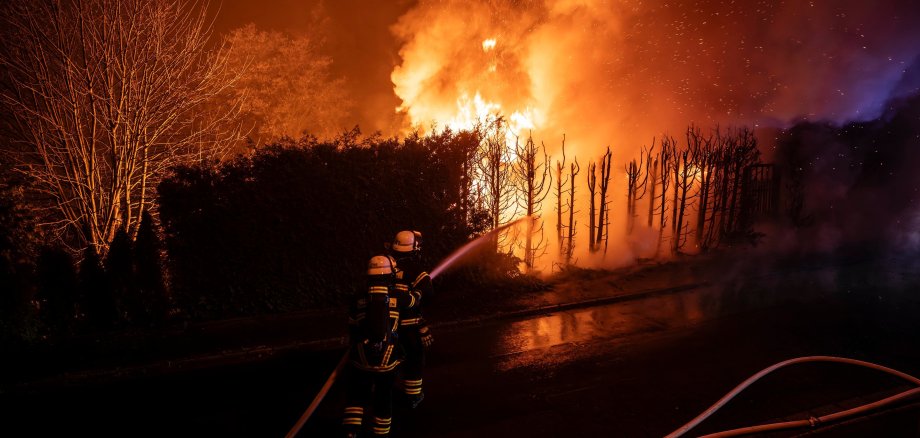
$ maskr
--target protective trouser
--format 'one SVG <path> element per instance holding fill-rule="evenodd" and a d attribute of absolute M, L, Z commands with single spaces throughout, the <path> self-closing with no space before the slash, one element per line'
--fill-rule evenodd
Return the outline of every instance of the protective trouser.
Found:
<path fill-rule="evenodd" d="M 346 396 L 346 406 L 343 413 L 343 428 L 346 434 L 350 433 L 357 434 L 362 430 L 363 419 L 366 413 L 373 414 L 372 429 L 373 436 L 385 437 L 389 434 L 392 417 L 392 390 L 395 378 L 395 371 L 377 372 L 362 370 L 350 364 L 346 369 L 346 379 L 347 383 Z M 364 410 L 370 406 L 370 413 Z"/>
<path fill-rule="evenodd" d="M 422 335 L 419 329 L 419 325 L 399 326 L 399 340 L 403 347 L 405 354 L 403 361 L 399 368 L 399 377 L 398 384 L 400 388 L 410 402 L 417 400 L 422 398 L 422 376 L 425 364 L 425 347 L 422 340 Z"/>

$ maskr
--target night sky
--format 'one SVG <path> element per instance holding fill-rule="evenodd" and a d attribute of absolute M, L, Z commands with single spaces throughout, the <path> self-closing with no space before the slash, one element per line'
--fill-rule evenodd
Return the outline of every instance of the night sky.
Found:
<path fill-rule="evenodd" d="M 890 95 L 916 91 L 916 80 L 904 87 L 904 76 L 920 52 L 920 10 L 913 1 L 892 0 L 876 2 L 827 0 L 778 2 L 706 1 L 625 1 L 565 0 L 538 2 L 499 0 L 474 3 L 455 1 L 366 1 L 224 0 L 216 24 L 219 33 L 251 22 L 262 28 L 284 30 L 295 33 L 319 29 L 334 64 L 333 74 L 344 77 L 357 104 L 353 120 L 369 131 L 430 122 L 416 117 L 394 121 L 394 108 L 404 103 L 409 107 L 435 104 L 452 105 L 458 94 L 482 89 L 484 98 L 501 102 L 506 112 L 525 106 L 540 108 L 546 135 L 568 134 L 595 143 L 645 140 L 657 131 L 676 129 L 691 121 L 707 125 L 717 123 L 783 124 L 799 118 L 840 122 L 878 117 Z M 483 84 L 479 56 L 482 39 L 498 36 L 499 70 Z M 391 75 L 395 68 L 414 71 L 412 82 L 423 88 L 418 97 L 405 103 L 395 94 Z M 419 76 L 419 59 L 435 65 Z"/>

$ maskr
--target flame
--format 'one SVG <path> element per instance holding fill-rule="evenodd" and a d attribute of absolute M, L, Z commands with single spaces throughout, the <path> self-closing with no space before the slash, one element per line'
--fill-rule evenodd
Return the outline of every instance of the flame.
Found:
<path fill-rule="evenodd" d="M 438 59 L 438 54 L 421 52 L 414 61 L 394 70 L 393 77 L 396 92 L 403 100 L 403 104 L 396 110 L 407 114 L 414 128 L 423 129 L 428 125 L 447 127 L 454 131 L 471 130 L 484 126 L 499 118 L 504 119 L 505 139 L 510 152 L 517 141 L 542 125 L 544 111 L 536 107 L 531 99 L 521 99 L 529 94 L 527 81 L 521 81 L 521 63 L 512 63 L 510 67 L 504 58 L 518 56 L 518 54 L 503 51 L 494 36 L 481 40 L 481 51 L 463 50 L 466 55 L 457 70 L 463 70 L 463 74 L 456 77 L 455 92 L 433 92 L 426 87 L 427 79 L 442 73 L 448 60 Z M 529 73 L 524 72 L 525 79 L 529 79 Z"/>
<path fill-rule="evenodd" d="M 466 130 L 472 130 L 500 117 L 505 119 L 507 129 L 505 133 L 506 141 L 509 148 L 514 146 L 519 137 L 526 136 L 528 132 L 537 128 L 538 112 L 535 108 L 529 107 L 513 111 L 509 115 L 503 112 L 501 103 L 484 99 L 479 91 L 476 91 L 472 99 L 465 93 L 456 99 L 456 113 L 444 122 L 445 126 L 455 131 Z"/>
<path fill-rule="evenodd" d="M 577 64 L 579 50 L 566 50 L 574 45 L 568 26 L 550 24 L 555 16 L 583 14 L 583 7 L 560 0 L 550 0 L 555 6 L 547 10 L 537 2 L 522 12 L 516 2 L 500 1 L 487 3 L 454 1 L 437 2 L 423 0 L 391 29 L 403 42 L 399 52 L 401 60 L 391 74 L 394 91 L 402 101 L 397 110 L 406 117 L 411 130 L 425 131 L 430 129 L 447 128 L 458 131 L 493 127 L 496 119 L 501 118 L 506 150 L 505 166 L 517 162 L 516 147 L 531 135 L 540 144 L 549 139 L 546 151 L 551 158 L 561 151 L 558 141 L 567 130 L 579 132 L 578 138 L 567 143 L 568 162 L 573 161 L 580 148 L 585 151 L 600 138 L 609 143 L 610 121 L 594 102 L 600 101 L 606 109 L 610 100 L 601 98 L 604 88 L 595 86 L 561 100 L 563 94 L 583 86 L 572 81 L 585 70 L 570 67 Z M 538 217 L 549 217 L 554 204 L 546 202 L 539 207 Z M 519 211 L 513 207 L 501 212 L 502 222 L 510 221 Z M 482 181 L 474 174 L 473 188 L 483 186 Z M 575 114 L 575 108 L 592 110 Z M 581 155 L 582 164 L 590 159 Z M 543 262 L 552 262 L 548 256 Z M 587 0 L 570 0 L 577 3 Z"/>

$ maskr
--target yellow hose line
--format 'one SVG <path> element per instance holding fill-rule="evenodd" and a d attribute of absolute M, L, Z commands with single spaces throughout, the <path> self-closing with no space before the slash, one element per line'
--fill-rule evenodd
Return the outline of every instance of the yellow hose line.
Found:
<path fill-rule="evenodd" d="M 666 438 L 678 438 L 688 432 L 714 413 L 742 391 L 761 378 L 780 368 L 790 365 L 808 362 L 834 362 L 855 365 L 877 370 L 891 374 L 920 386 L 920 379 L 903 372 L 872 363 L 853 359 L 829 356 L 810 356 L 791 359 L 773 365 L 757 373 L 740 384 L 704 412 L 683 426 L 666 436 Z M 847 410 L 827 415 L 817 418 L 811 418 L 803 420 L 754 426 L 706 435 L 706 438 L 727 437 L 766 431 L 812 426 L 844 419 L 912 396 L 920 393 L 920 388 L 915 388 L 878 401 Z"/>
<path fill-rule="evenodd" d="M 349 355 L 347 350 L 346 352 L 340 360 L 336 367 L 327 379 L 323 386 L 297 422 L 287 434 L 285 438 L 294 438 L 305 424 L 319 405 L 332 386 L 338 375 L 342 370 L 347 362 Z"/>

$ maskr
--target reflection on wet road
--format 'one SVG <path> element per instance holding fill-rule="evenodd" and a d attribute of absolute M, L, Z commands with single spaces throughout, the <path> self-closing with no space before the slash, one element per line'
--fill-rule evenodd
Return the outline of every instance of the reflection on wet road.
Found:
<path fill-rule="evenodd" d="M 629 334 L 684 325 L 706 318 L 707 312 L 702 307 L 702 297 L 713 292 L 696 290 L 679 294 L 653 298 L 640 302 L 617 303 L 593 308 L 565 311 L 515 322 L 501 328 L 500 334 L 501 342 L 497 349 L 506 353 L 552 347 L 564 343 L 580 343 L 603 338 L 611 338 Z"/>
<path fill-rule="evenodd" d="M 777 300 L 774 293 L 764 292 L 755 297 L 750 296 L 755 293 L 750 290 L 744 300 L 737 299 L 737 295 L 715 287 L 703 287 L 693 290 L 582 309 L 568 310 L 501 324 L 492 324 L 488 326 L 494 340 L 488 349 L 493 357 L 503 357 L 509 359 L 499 364 L 500 370 L 533 364 L 535 360 L 565 360 L 565 357 L 552 357 L 538 356 L 511 360 L 510 357 L 567 344 L 575 345 L 627 337 L 631 335 L 678 328 L 770 304 Z"/>
<path fill-rule="evenodd" d="M 432 403 L 421 413 L 400 422 L 400 436 L 517 436 L 524 431 L 531 436 L 661 436 L 691 418 L 745 378 L 769 365 L 792 357 L 821 354 L 860 358 L 915 372 L 920 364 L 915 347 L 920 335 L 914 315 L 919 306 L 915 298 L 905 300 L 899 288 L 875 288 L 861 292 L 840 287 L 840 281 L 802 281 L 798 278 L 784 278 L 784 282 L 752 281 L 741 287 L 705 287 L 689 291 L 476 326 L 456 327 L 441 334 L 442 349 L 435 351 L 426 382 L 430 382 Z M 900 383 L 869 373 L 857 374 L 851 369 L 806 368 L 777 374 L 767 387 L 755 388 L 707 426 L 716 430 L 753 424 L 892 388 Z"/>
<path fill-rule="evenodd" d="M 498 321 L 479 327 L 458 327 L 481 341 L 487 339 L 486 346 L 481 342 L 468 354 L 479 355 L 487 351 L 489 357 L 497 358 L 495 366 L 497 370 L 508 370 L 523 366 L 556 365 L 577 358 L 578 354 L 551 354 L 555 347 L 574 346 L 593 343 L 603 343 L 609 347 L 633 336 L 677 329 L 752 310 L 767 308 L 791 300 L 813 300 L 824 299 L 837 292 L 824 288 L 807 288 L 790 293 L 788 283 L 779 285 L 765 281 L 756 284 L 747 283 L 744 287 L 704 286 L 695 289 L 592 307 L 562 311 L 511 321 Z M 820 276 L 824 271 L 810 273 Z"/>
<path fill-rule="evenodd" d="M 846 356 L 872 361 L 920 375 L 920 307 L 914 282 L 884 283 L 885 271 L 844 269 L 835 277 L 813 270 L 797 276 L 782 273 L 780 283 L 764 277 L 733 287 L 711 287 L 529 317 L 437 327 L 425 374 L 425 400 L 416 411 L 396 410 L 392 437 L 528 436 L 533 437 L 584 436 L 662 436 L 695 415 L 738 383 L 768 365 L 793 357 L 818 354 Z M 87 435 L 102 436 L 150 436 L 283 436 L 312 398 L 341 355 L 340 351 L 292 353 L 257 362 L 93 386 L 68 388 L 6 400 L 0 407 L 13 428 L 34 430 L 31 436 Z M 896 387 L 897 383 L 845 369 L 805 368 L 776 376 L 769 384 L 737 401 L 710 425 L 710 432 L 800 413 L 809 408 Z M 344 388 L 337 383 L 300 436 L 339 436 Z M 596 294 L 623 292 L 597 289 Z"/>

